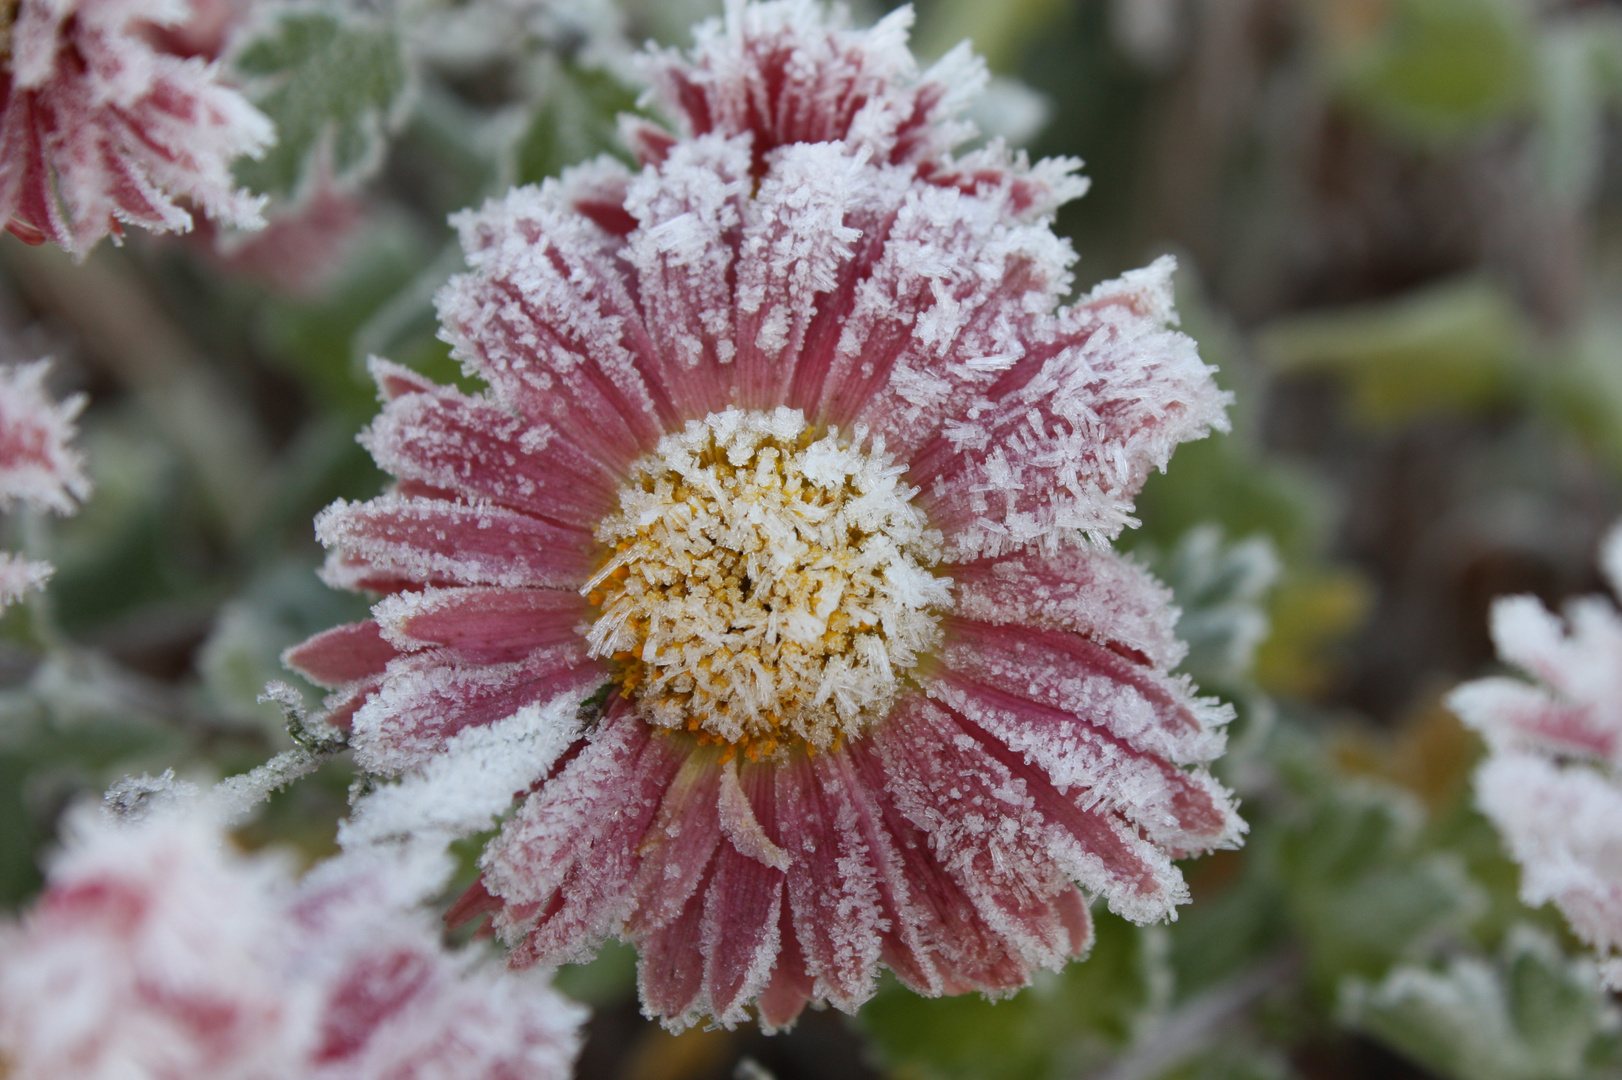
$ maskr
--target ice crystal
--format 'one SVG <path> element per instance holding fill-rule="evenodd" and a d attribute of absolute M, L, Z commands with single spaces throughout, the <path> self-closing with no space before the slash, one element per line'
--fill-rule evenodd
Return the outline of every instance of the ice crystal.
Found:
<path fill-rule="evenodd" d="M 217 82 L 217 67 L 199 57 L 175 55 L 154 44 L 154 30 L 183 27 L 191 12 L 186 0 L 17 0 L 0 8 L 9 36 L 0 90 L 0 211 L 10 231 L 30 244 L 51 240 L 80 258 L 109 233 L 118 238 L 127 224 L 162 232 L 187 232 L 194 220 L 186 201 L 219 222 L 242 227 L 259 227 L 263 200 L 237 188 L 229 168 L 237 156 L 260 154 L 273 140 L 272 124 L 237 92 Z"/>
<path fill-rule="evenodd" d="M 1568 604 L 1564 622 L 1531 596 L 1516 596 L 1495 601 L 1491 626 L 1500 657 L 1537 680 L 1536 684 L 1509 677 L 1486 678 L 1462 685 L 1449 698 L 1450 707 L 1485 737 L 1492 752 L 1476 775 L 1477 801 L 1522 867 L 1521 897 L 1534 906 L 1553 900 L 1580 936 L 1596 948 L 1608 983 L 1622 989 L 1622 773 L 1622 616 L 1611 601 L 1595 595 Z M 1614 591 L 1622 596 L 1622 527 L 1617 527 L 1604 541 L 1600 560 Z"/>
<path fill-rule="evenodd" d="M 1050 228 L 1053 211 L 1083 189 L 1071 162 L 1029 163 L 997 144 L 954 159 L 966 128 L 953 118 L 981 72 L 965 49 L 920 75 L 905 45 L 908 11 L 861 31 L 805 2 L 736 6 L 700 31 L 695 52 L 649 57 L 655 99 L 680 130 L 630 125 L 639 173 L 604 158 L 458 218 L 470 269 L 439 296 L 445 338 L 486 392 L 463 394 L 381 361 L 373 366 L 386 403 L 362 441 L 398 484 L 379 499 L 331 506 L 316 522 L 330 584 L 385 593 L 368 621 L 332 629 L 289 651 L 286 662 L 332 690 L 326 709 L 369 769 L 407 774 L 363 801 L 345 839 L 355 845 L 481 829 L 520 800 L 481 859 L 482 881 L 453 908 L 455 920 L 489 913 L 518 965 L 583 960 L 610 934 L 637 944 L 644 1009 L 675 1027 L 703 1020 L 787 1025 L 812 1001 L 853 1010 L 871 995 L 881 964 L 921 993 L 1006 992 L 1089 948 L 1088 893 L 1137 921 L 1170 917 L 1187 892 L 1173 858 L 1238 842 L 1243 830 L 1229 795 L 1207 772 L 1230 713 L 1172 672 L 1182 655 L 1168 592 L 1102 543 L 1130 522 L 1135 492 L 1179 443 L 1223 426 L 1225 398 L 1173 320 L 1169 258 L 1066 303 L 1073 252 Z"/>
<path fill-rule="evenodd" d="M 566 1077 L 576 1050 L 581 1013 L 536 979 L 473 964 L 471 956 L 445 953 L 433 925 L 410 907 L 439 882 L 412 863 L 374 850 L 328 862 L 296 883 L 279 857 L 236 855 L 207 815 L 169 804 L 128 825 L 82 810 L 69 819 L 65 849 L 53 860 L 44 894 L 19 925 L 0 926 L 0 1051 L 11 1080 L 84 1080 L 113 1076 L 161 1076 L 175 1080 L 275 1080 L 294 1076 L 321 1079 Z"/>

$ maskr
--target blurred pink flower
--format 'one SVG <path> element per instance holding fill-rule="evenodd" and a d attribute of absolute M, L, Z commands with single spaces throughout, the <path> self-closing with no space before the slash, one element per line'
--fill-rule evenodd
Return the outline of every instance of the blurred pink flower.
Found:
<path fill-rule="evenodd" d="M 1188 338 L 1171 330 L 1170 259 L 1101 286 L 1064 308 L 1072 251 L 1049 228 L 1054 208 L 1083 189 L 1067 161 L 1029 166 L 997 145 L 954 162 L 951 105 L 984 75 L 963 51 L 920 76 L 904 46 L 907 11 L 855 32 L 801 2 L 746 7 L 701 31 L 695 60 L 656 56 L 654 85 L 689 127 L 679 138 L 637 125 L 640 174 L 601 160 L 459 219 L 471 269 L 440 296 L 446 338 L 490 390 L 472 397 L 382 362 L 375 367 L 387 404 L 363 439 L 397 487 L 366 504 L 336 503 L 317 520 L 332 585 L 386 592 L 369 621 L 328 631 L 289 651 L 289 664 L 334 690 L 327 719 L 348 728 L 365 768 L 394 773 L 424 766 L 464 729 L 494 725 L 535 704 L 588 722 L 528 783 L 530 794 L 482 856 L 483 880 L 451 913 L 456 920 L 490 911 L 517 964 L 583 961 L 608 934 L 638 945 L 643 1006 L 675 1027 L 703 1019 L 785 1026 L 812 1000 L 852 1011 L 871 995 L 881 962 L 920 993 L 1006 992 L 1086 951 L 1092 936 L 1084 889 L 1139 922 L 1168 917 L 1187 894 L 1173 858 L 1238 841 L 1244 826 L 1203 764 L 1220 754 L 1227 711 L 1172 673 L 1182 654 L 1168 592 L 1102 544 L 1129 522 L 1133 495 L 1179 443 L 1224 425 L 1224 399 Z"/>
<path fill-rule="evenodd" d="M 1449 696 L 1449 704 L 1467 724 L 1481 732 L 1492 752 L 1476 775 L 1477 801 L 1522 867 L 1521 898 L 1533 906 L 1553 900 L 1579 935 L 1600 953 L 1604 976 L 1613 988 L 1622 989 L 1622 788 L 1616 771 L 1622 766 L 1622 617 L 1609 599 L 1590 595 L 1567 605 L 1564 622 L 1532 596 L 1497 599 L 1492 610 L 1492 631 L 1500 659 L 1534 677 L 1535 683 L 1507 677 L 1485 678 L 1461 685 Z M 1622 527 L 1616 528 L 1602 544 L 1601 563 L 1614 592 L 1622 596 Z"/>
<path fill-rule="evenodd" d="M 48 397 L 44 384 L 49 368 L 48 359 L 0 368 L 0 511 L 20 504 L 71 515 L 91 490 L 81 455 L 69 445 L 76 433 L 74 421 L 86 402 L 81 394 L 57 404 Z M 0 608 L 14 602 L 25 593 L 42 586 L 54 570 L 49 563 L 0 552 Z"/>
<path fill-rule="evenodd" d="M 5 28 L 6 66 L 0 77 L 0 211 L 12 233 L 30 244 L 51 240 L 80 258 L 109 233 L 118 238 L 127 224 L 162 232 L 187 231 L 193 224 L 193 212 L 177 200 L 185 200 L 220 222 L 249 228 L 261 225 L 262 199 L 236 187 L 229 170 L 237 155 L 257 155 L 274 140 L 273 125 L 240 94 L 218 83 L 213 63 L 159 51 L 152 29 L 181 25 L 191 12 L 184 0 L 19 0 L 0 9 L 12 16 Z"/>
<path fill-rule="evenodd" d="M 70 820 L 67 844 L 51 866 L 45 892 L 19 925 L 0 927 L 0 1052 L 10 1080 L 70 1080 L 146 1075 L 174 1080 L 349 1080 L 459 1077 L 474 1080 L 566 1077 L 578 1047 L 581 1012 L 537 980 L 471 964 L 469 957 L 445 953 L 429 920 L 407 910 L 417 884 L 405 863 L 376 856 L 335 859 L 295 884 L 284 861 L 270 856 L 236 856 L 224 836 L 201 815 L 166 812 L 138 825 L 120 825 L 83 810 Z"/>

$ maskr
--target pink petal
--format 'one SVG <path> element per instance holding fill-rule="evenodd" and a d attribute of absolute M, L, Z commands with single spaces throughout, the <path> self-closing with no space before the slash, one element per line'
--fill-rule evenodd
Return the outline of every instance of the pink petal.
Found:
<path fill-rule="evenodd" d="M 352 725 L 358 760 L 371 771 L 393 773 L 412 767 L 442 749 L 451 736 L 467 727 L 487 725 L 511 715 L 526 705 L 576 693 L 585 693 L 606 681 L 605 671 L 576 644 L 538 650 L 518 662 L 467 667 L 436 651 L 406 655 L 392 662 L 380 686 L 354 714 Z"/>
<path fill-rule="evenodd" d="M 406 394 L 392 399 L 361 438 L 380 468 L 398 477 L 453 491 L 467 501 L 489 500 L 569 528 L 589 530 L 612 508 L 615 479 L 547 426 L 531 426 L 481 398 L 469 397 L 449 388 L 435 387 L 431 392 Z"/>
<path fill-rule="evenodd" d="M 1128 659 L 1169 671 L 1180 663 L 1187 648 L 1175 635 L 1176 613 L 1171 592 L 1136 565 L 1111 550 L 1076 546 L 1051 554 L 1028 548 L 999 558 L 951 565 L 955 602 L 955 616 L 982 623 L 1067 631 L 1100 643 Z"/>
<path fill-rule="evenodd" d="M 795 860 L 787 878 L 794 932 L 806 972 L 815 979 L 815 995 L 851 1012 L 870 996 L 877 971 L 885 911 L 896 908 L 892 883 L 879 881 L 867 835 L 872 829 L 850 788 L 849 766 L 837 752 L 808 759 L 798 756 L 770 766 L 776 775 L 775 801 L 782 845 Z"/>
<path fill-rule="evenodd" d="M 783 873 L 741 853 L 729 845 L 722 845 L 716 854 L 702 918 L 702 947 L 705 954 L 704 984 L 710 1015 L 717 1024 L 732 1025 L 748 1018 L 743 1006 L 757 997 L 770 978 L 779 950 L 779 919 L 783 890 Z"/>
<path fill-rule="evenodd" d="M 947 535 L 950 559 L 958 561 L 1007 552 L 1038 541 L 1052 548 L 1077 532 L 1101 539 L 1111 538 L 1130 522 L 1130 504 L 1151 470 L 1164 467 L 1178 444 L 1227 427 L 1224 412 L 1227 396 L 1216 388 L 1191 339 L 1167 328 L 1173 263 L 1167 257 L 1120 280 L 1101 285 L 1081 303 L 1062 313 L 1052 344 L 1037 343 L 987 391 L 963 409 L 964 420 L 952 422 L 912 457 L 910 479 L 925 489 L 932 518 Z"/>
<path fill-rule="evenodd" d="M 1187 773 L 1162 759 L 1132 747 L 1082 719 L 979 684 L 946 671 L 929 689 L 933 696 L 1014 751 L 1045 780 L 1082 810 L 1103 809 L 1129 820 L 1155 843 L 1181 853 L 1234 844 L 1243 830 L 1228 794 L 1202 769 Z"/>
<path fill-rule="evenodd" d="M 601 248 L 602 231 L 558 200 L 556 188 L 519 188 L 477 210 L 456 217 L 472 272 L 453 279 L 439 295 L 440 315 L 456 356 L 474 367 L 491 385 L 494 397 L 517 408 L 533 424 L 550 426 L 615 474 L 652 445 L 676 415 L 641 366 L 654 350 L 624 281 L 624 273 Z"/>
<path fill-rule="evenodd" d="M 1019 775 L 1012 767 L 1016 756 L 990 739 L 975 739 L 973 726 L 928 702 L 909 697 L 872 735 L 888 772 L 889 794 L 907 818 L 929 836 L 931 848 L 991 925 L 1015 943 L 1028 963 L 1054 967 L 1068 958 L 1068 933 L 1054 913 L 1052 897 L 1076 879 L 1107 895 L 1115 907 L 1142 920 L 1165 916 L 1176 901 L 1187 897 L 1180 878 L 1163 853 L 1104 815 L 1077 810 L 1039 776 Z"/>
<path fill-rule="evenodd" d="M 369 619 L 357 623 L 342 625 L 317 634 L 284 652 L 281 661 L 319 686 L 335 689 L 382 673 L 388 662 L 399 655 L 399 650 L 382 637 L 376 620 Z"/>
<path fill-rule="evenodd" d="M 703 869 L 698 885 L 677 917 L 639 941 L 638 986 L 644 1011 L 663 1019 L 667 1025 L 685 1027 L 703 1018 L 699 1008 L 704 988 L 705 958 L 702 947 L 703 906 L 713 874 L 713 863 Z"/>
<path fill-rule="evenodd" d="M 505 913 L 496 916 L 496 927 L 508 941 L 518 942 L 512 957 L 516 964 L 582 962 L 607 934 L 619 928 L 630 906 L 632 881 L 638 870 L 640 844 L 682 759 L 668 739 L 654 734 L 624 701 L 615 702 L 580 755 L 528 799 L 487 848 L 481 860 L 487 887 L 506 904 L 541 904 L 542 914 L 532 923 L 515 922 Z"/>
<path fill-rule="evenodd" d="M 972 681 L 1052 708 L 1098 726 L 1131 747 L 1178 764 L 1204 762 L 1219 756 L 1224 742 L 1219 724 L 1228 714 L 1194 697 L 1186 679 L 1170 677 L 1079 635 L 1051 630 L 950 620 L 941 658 L 944 667 Z"/>
<path fill-rule="evenodd" d="M 634 271 L 642 315 L 650 338 L 652 375 L 663 387 L 678 415 L 695 418 L 724 408 L 733 401 L 736 308 L 735 279 L 743 210 L 749 194 L 747 146 L 711 138 L 675 144 L 671 161 L 657 172 L 647 172 L 630 185 L 626 204 L 639 227 L 630 235 L 624 256 Z"/>
<path fill-rule="evenodd" d="M 894 12 L 870 30 L 850 30 L 842 14 L 830 19 L 808 4 L 744 6 L 729 12 L 725 25 L 713 20 L 696 29 L 697 44 L 690 61 L 674 52 L 654 54 L 644 61 L 644 70 L 661 102 L 694 136 L 716 131 L 727 136 L 748 133 L 752 138 L 756 176 L 762 174 L 773 150 L 799 143 L 846 141 L 890 163 L 932 161 L 971 130 L 946 123 L 961 101 L 985 82 L 984 68 L 963 49 L 920 78 L 905 39 L 913 17 L 909 8 Z"/>
<path fill-rule="evenodd" d="M 496 664 L 516 660 L 538 649 L 577 645 L 581 639 L 576 629 L 589 613 L 584 599 L 574 590 L 485 588 L 471 587 L 395 594 L 385 598 L 373 610 L 386 636 L 409 649 L 443 645 L 443 655 L 470 665 Z"/>
<path fill-rule="evenodd" d="M 720 766 L 718 753 L 710 749 L 690 752 L 667 788 L 657 818 L 638 846 L 642 861 L 634 887 L 635 901 L 626 932 L 638 940 L 666 926 L 687 907 L 722 840 L 718 815 Z"/>
<path fill-rule="evenodd" d="M 384 495 L 364 503 L 335 502 L 316 518 L 317 538 L 326 546 L 340 550 L 375 574 L 391 575 L 423 584 L 496 585 L 510 587 L 577 588 L 589 576 L 595 545 L 588 534 L 505 508 Z"/>
<path fill-rule="evenodd" d="M 886 855 L 882 863 L 902 900 L 889 908 L 903 929 L 893 928 L 884 941 L 884 960 L 908 986 L 925 995 L 958 994 L 976 990 L 990 992 L 1023 987 L 1029 980 L 1029 965 L 1006 936 L 991 926 L 956 875 L 950 874 L 932 850 L 928 835 L 910 821 L 888 792 L 894 783 L 881 756 L 875 752 L 868 739 L 845 748 L 867 795 L 872 820 L 880 827 L 871 834 L 880 840 L 873 846 Z"/>
<path fill-rule="evenodd" d="M 762 1027 L 768 1035 L 784 1029 L 793 1023 L 815 994 L 813 978 L 807 973 L 804 959 L 800 951 L 787 904 L 781 908 L 778 932 L 780 951 L 769 981 L 760 994 L 757 1006 Z"/>

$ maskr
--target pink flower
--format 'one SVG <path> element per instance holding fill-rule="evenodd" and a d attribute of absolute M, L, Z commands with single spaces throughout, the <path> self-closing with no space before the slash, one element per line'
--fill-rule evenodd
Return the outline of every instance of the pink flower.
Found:
<path fill-rule="evenodd" d="M 40 361 L 0 368 L 0 511 L 20 504 L 64 514 L 76 512 L 78 502 L 88 496 L 90 487 L 81 455 L 69 445 L 75 434 L 74 420 L 86 402 L 81 394 L 60 403 L 52 403 L 44 387 L 50 361 Z M 0 608 L 10 604 L 27 592 L 42 587 L 54 570 L 49 563 L 0 552 Z"/>
<path fill-rule="evenodd" d="M 183 58 L 154 48 L 152 29 L 184 24 L 190 10 L 184 0 L 22 0 L 5 6 L 7 63 L 0 77 L 0 211 L 10 231 L 30 244 L 51 240 L 80 258 L 106 235 L 120 236 L 126 223 L 161 232 L 188 231 L 193 213 L 177 200 L 187 200 L 218 221 L 248 228 L 260 226 L 263 200 L 235 187 L 229 165 L 240 154 L 257 155 L 274 140 L 272 124 L 237 92 L 216 83 L 216 66 L 197 58 Z"/>
<path fill-rule="evenodd" d="M 1449 704 L 1464 721 L 1482 733 L 1492 751 L 1476 775 L 1477 804 L 1498 829 L 1522 869 L 1521 898 L 1534 907 L 1553 900 L 1578 935 L 1599 951 L 1604 975 L 1613 988 L 1622 989 L 1622 790 L 1616 770 L 1622 765 L 1622 616 L 1605 597 L 1586 597 L 1568 604 L 1565 623 L 1530 595 L 1497 599 L 1492 611 L 1492 632 L 1501 659 L 1537 679 L 1536 684 L 1502 676 L 1464 683 L 1449 696 Z M 1605 539 L 1600 559 L 1613 590 L 1622 595 L 1622 526 Z"/>
<path fill-rule="evenodd" d="M 581 1012 L 536 980 L 470 965 L 468 957 L 445 953 L 429 920 L 405 910 L 419 884 L 408 864 L 379 857 L 335 859 L 295 884 L 280 858 L 232 855 L 219 831 L 198 814 L 165 813 L 139 825 L 120 826 L 83 811 L 71 820 L 68 845 L 52 866 L 45 893 L 18 926 L 0 927 L 0 1046 L 11 1080 L 70 1080 L 146 1075 L 174 1080 L 321 1080 L 566 1077 L 577 1048 Z"/>
<path fill-rule="evenodd" d="M 920 993 L 1007 992 L 1089 948 L 1088 892 L 1140 922 L 1168 917 L 1187 894 L 1173 858 L 1238 841 L 1244 825 L 1204 765 L 1220 752 L 1226 711 L 1172 672 L 1182 655 L 1167 591 L 1101 543 L 1130 521 L 1131 497 L 1180 442 L 1223 425 L 1224 396 L 1171 320 L 1170 260 L 1104 285 L 1064 308 L 1072 251 L 1049 229 L 1053 208 L 1082 189 L 1066 162 L 1028 166 L 996 146 L 954 162 L 948 96 L 982 74 L 961 54 L 919 77 L 904 46 L 905 11 L 864 32 L 826 21 L 807 3 L 752 6 L 702 30 L 695 60 L 655 57 L 655 85 L 690 128 L 680 138 L 638 128 L 642 172 L 599 161 L 459 219 L 471 268 L 440 296 L 447 340 L 490 390 L 470 396 L 378 362 L 385 407 L 363 439 L 397 487 L 366 504 L 336 503 L 317 520 L 331 584 L 386 593 L 369 621 L 328 631 L 289 651 L 288 663 L 334 691 L 327 719 L 348 728 L 366 769 L 420 770 L 472 730 L 550 715 L 578 730 L 516 786 L 529 794 L 482 856 L 483 880 L 451 913 L 458 920 L 489 912 L 518 964 L 582 961 L 610 934 L 638 945 L 643 1006 L 672 1025 L 746 1018 L 780 1028 L 814 1000 L 852 1011 L 870 996 L 881 963 Z"/>

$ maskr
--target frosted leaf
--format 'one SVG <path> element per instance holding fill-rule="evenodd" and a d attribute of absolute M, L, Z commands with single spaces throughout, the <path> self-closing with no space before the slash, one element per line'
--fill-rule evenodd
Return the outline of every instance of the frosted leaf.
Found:
<path fill-rule="evenodd" d="M 180 203 L 187 201 L 218 222 L 246 228 L 261 226 L 262 200 L 237 187 L 229 169 L 234 158 L 260 155 L 275 140 L 272 124 L 237 92 L 218 83 L 216 65 L 168 53 L 153 45 L 155 29 L 183 25 L 191 12 L 184 0 L 25 0 L 14 7 L 8 93 L 0 125 L 0 210 L 12 232 L 31 244 L 50 240 L 81 258 L 107 234 L 119 238 L 126 224 L 163 232 L 189 231 L 194 215 Z"/>
<path fill-rule="evenodd" d="M 328 1080 L 450 1075 L 489 1080 L 515 1075 L 562 1079 L 569 1074 L 583 1015 L 534 976 L 517 976 L 477 963 L 473 953 L 446 953 L 431 919 L 413 908 L 442 882 L 442 862 L 375 852 L 329 860 L 297 882 L 287 861 L 273 855 L 238 856 L 208 814 L 172 804 L 132 825 L 102 820 L 84 808 L 68 817 L 64 850 L 51 861 L 44 894 L 19 924 L 0 924 L 0 1050 L 16 1080 L 75 1080 L 129 1073 L 187 1080 L 275 1080 L 292 1075 Z"/>
<path fill-rule="evenodd" d="M 562 698 L 530 706 L 490 726 L 466 730 L 447 740 L 442 754 L 400 782 L 379 787 L 358 802 L 353 816 L 340 827 L 339 840 L 345 848 L 357 848 L 391 839 L 446 841 L 487 829 L 510 807 L 515 796 L 546 776 L 559 757 L 578 736 L 578 699 Z"/>

